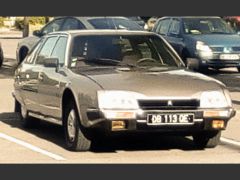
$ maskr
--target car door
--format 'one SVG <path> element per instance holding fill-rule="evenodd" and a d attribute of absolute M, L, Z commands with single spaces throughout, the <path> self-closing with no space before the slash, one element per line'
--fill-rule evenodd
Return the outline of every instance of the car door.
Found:
<path fill-rule="evenodd" d="M 64 22 L 61 28 L 61 31 L 75 30 L 80 29 L 86 29 L 86 27 L 77 19 L 72 17 L 68 17 Z"/>
<path fill-rule="evenodd" d="M 51 37 L 47 37 L 39 51 L 37 55 L 36 54 L 35 63 L 36 75 L 35 75 L 37 79 L 37 92 L 35 97 L 37 104 L 36 106 L 39 113 L 43 113 L 42 109 L 43 110 L 44 109 L 43 104 L 43 98 L 41 94 L 41 90 L 40 89 L 43 78 L 42 72 L 44 68 L 43 65 L 43 60 L 50 57 L 53 49 L 58 39 L 58 36 L 49 36 Z"/>
<path fill-rule="evenodd" d="M 60 87 L 61 79 L 64 79 L 64 74 L 61 73 L 65 60 L 65 56 L 68 38 L 67 36 L 60 36 L 57 41 L 55 45 L 53 46 L 52 51 L 50 55 L 50 58 L 57 58 L 59 61 L 59 66 L 58 68 L 52 67 L 44 67 L 41 72 L 41 76 L 42 78 L 39 84 L 39 95 L 41 99 L 41 112 L 46 116 L 55 118 L 59 119 L 61 116 L 61 100 L 60 91 L 61 93 Z"/>
<path fill-rule="evenodd" d="M 34 57 L 35 59 L 37 53 L 42 45 L 44 39 L 41 39 L 25 59 L 16 71 L 16 79 L 15 83 L 19 88 L 19 94 L 20 94 L 24 104 L 27 109 L 31 111 L 38 111 L 39 107 L 38 106 L 38 100 L 37 96 L 38 90 L 38 76 L 40 71 L 40 67 L 36 66 L 34 63 Z"/>
<path fill-rule="evenodd" d="M 184 45 L 181 29 L 181 23 L 179 19 L 175 18 L 173 18 L 170 24 L 170 26 L 166 39 L 173 47 L 178 53 L 180 56 L 183 49 Z"/>

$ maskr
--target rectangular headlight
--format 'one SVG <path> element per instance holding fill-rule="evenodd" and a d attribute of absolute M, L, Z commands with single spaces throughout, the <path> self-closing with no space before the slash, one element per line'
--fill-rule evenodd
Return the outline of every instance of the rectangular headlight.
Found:
<path fill-rule="evenodd" d="M 219 91 L 206 91 L 208 92 L 204 92 L 201 94 L 200 103 L 200 107 L 203 108 L 222 108 L 229 107 L 229 104 L 227 99 L 224 93 Z"/>
<path fill-rule="evenodd" d="M 122 91 L 98 91 L 98 104 L 100 109 L 117 110 L 135 110 L 139 109 L 139 106 L 137 101 L 135 97 L 136 94 L 134 92 Z"/>

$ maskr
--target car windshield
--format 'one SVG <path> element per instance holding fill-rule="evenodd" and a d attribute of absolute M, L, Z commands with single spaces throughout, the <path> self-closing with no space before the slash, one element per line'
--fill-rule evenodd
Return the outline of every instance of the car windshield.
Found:
<path fill-rule="evenodd" d="M 143 28 L 136 23 L 128 19 L 120 18 L 97 18 L 95 19 L 89 19 L 88 22 L 96 29 L 118 29 L 135 30 L 143 30 Z"/>
<path fill-rule="evenodd" d="M 70 67 L 74 68 L 83 67 L 115 66 L 140 67 L 146 67 L 150 68 L 157 67 L 183 67 L 184 65 L 177 55 L 172 50 L 161 38 L 155 35 L 93 35 L 89 36 L 76 36 L 73 41 L 72 47 Z"/>
<path fill-rule="evenodd" d="M 225 21 L 220 18 L 184 18 L 183 20 L 184 26 L 184 30 L 186 34 L 197 34 L 195 35 L 202 34 L 232 34 L 236 32 L 225 22 Z"/>

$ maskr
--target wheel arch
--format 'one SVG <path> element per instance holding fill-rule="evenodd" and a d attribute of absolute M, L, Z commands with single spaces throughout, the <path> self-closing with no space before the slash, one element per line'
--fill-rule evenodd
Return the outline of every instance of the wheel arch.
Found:
<path fill-rule="evenodd" d="M 82 123 L 82 118 L 80 109 L 80 105 L 77 99 L 77 96 L 76 95 L 70 87 L 67 87 L 63 92 L 63 93 L 61 101 L 61 111 L 62 119 L 63 121 L 65 117 L 64 116 L 64 110 L 66 106 L 69 101 L 73 101 L 75 103 L 77 110 L 78 115 L 80 120 L 81 125 Z"/>

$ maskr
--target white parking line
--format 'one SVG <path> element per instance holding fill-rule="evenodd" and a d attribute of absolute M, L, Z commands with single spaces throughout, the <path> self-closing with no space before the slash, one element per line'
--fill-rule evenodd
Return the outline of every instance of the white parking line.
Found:
<path fill-rule="evenodd" d="M 237 141 L 230 139 L 222 137 L 221 138 L 221 142 L 232 145 L 240 147 L 240 142 L 238 141 Z"/>
<path fill-rule="evenodd" d="M 66 159 L 60 156 L 47 151 L 37 147 L 21 140 L 15 138 L 2 133 L 0 133 L 0 138 L 10 141 L 22 146 L 27 148 L 33 151 L 40 153 L 49 157 L 56 160 L 61 161 L 66 160 Z"/>

